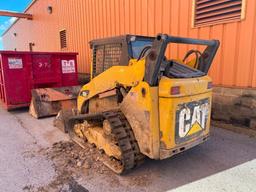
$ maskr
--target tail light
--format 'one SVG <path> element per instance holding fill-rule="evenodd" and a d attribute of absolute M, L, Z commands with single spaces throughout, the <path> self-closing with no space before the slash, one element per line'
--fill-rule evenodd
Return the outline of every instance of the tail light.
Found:
<path fill-rule="evenodd" d="M 179 95 L 180 93 L 180 86 L 173 86 L 175 87 L 171 87 L 170 94 L 173 95 Z"/>

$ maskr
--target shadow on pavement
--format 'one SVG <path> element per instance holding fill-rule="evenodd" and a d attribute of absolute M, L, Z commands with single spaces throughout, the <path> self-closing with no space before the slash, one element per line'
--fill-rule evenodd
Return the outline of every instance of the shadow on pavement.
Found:
<path fill-rule="evenodd" d="M 142 173 L 147 174 L 151 181 L 147 188 L 148 191 L 164 191 L 176 188 L 178 187 L 223 171 L 252 160 L 256 158 L 256 139 L 219 128 L 213 128 L 212 131 L 210 140 L 201 145 L 165 160 L 159 161 L 147 159 L 145 163 L 141 167 L 127 175 L 126 177 L 132 177 Z"/>

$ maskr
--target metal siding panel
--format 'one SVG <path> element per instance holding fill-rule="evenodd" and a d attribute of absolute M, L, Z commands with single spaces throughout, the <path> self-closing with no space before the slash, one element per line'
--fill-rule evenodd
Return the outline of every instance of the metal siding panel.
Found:
<path fill-rule="evenodd" d="M 237 23 L 237 27 L 236 34 L 237 32 L 236 40 L 235 55 L 234 54 L 235 60 L 234 64 L 233 62 L 234 70 L 233 81 L 233 85 L 237 84 L 236 83 L 236 77 L 239 70 L 238 67 L 239 66 L 238 63 L 238 58 L 239 54 L 238 54 L 240 50 L 239 47 L 240 38 L 241 34 L 240 31 L 241 33 L 241 23 Z"/>
<path fill-rule="evenodd" d="M 88 40 L 87 33 L 88 35 L 86 24 L 87 26 L 85 11 L 85 1 L 81 1 L 80 10 L 81 23 L 80 26 L 80 39 L 79 37 L 78 41 L 80 45 L 80 48 L 79 48 L 82 60 L 83 69 L 83 73 L 84 72 L 90 71 L 90 65 L 86 64 L 88 60 L 87 58 L 88 46 Z"/>
<path fill-rule="evenodd" d="M 254 43 L 256 39 L 256 34 L 252 32 L 256 30 L 256 13 L 255 9 L 256 3 L 254 0 L 247 0 L 246 19 L 240 22 L 217 25 L 210 27 L 191 28 L 192 0 L 158 0 L 53 0 L 38 0 L 34 5 L 29 8 L 27 12 L 33 14 L 35 19 L 31 21 L 21 19 L 12 26 L 12 28 L 3 36 L 4 47 L 7 49 L 29 50 L 28 42 L 35 42 L 34 50 L 47 51 L 60 51 L 59 30 L 65 28 L 67 31 L 67 40 L 68 46 L 67 51 L 79 51 L 78 62 L 80 72 L 90 73 L 90 51 L 88 42 L 94 38 L 104 37 L 129 33 L 134 33 L 146 35 L 155 35 L 159 32 L 167 33 L 174 35 L 205 38 L 206 39 L 213 38 L 221 40 L 221 45 L 211 69 L 210 72 L 215 84 L 227 86 L 231 86 L 256 87 L 256 44 Z M 178 53 L 181 58 L 185 51 L 195 46 L 187 46 L 187 49 L 180 47 L 178 51 L 177 45 L 173 45 L 171 52 L 172 58 L 177 57 Z M 46 10 L 48 5 L 53 5 L 53 14 L 48 14 Z M 12 33 L 19 34 L 15 37 Z"/>
<path fill-rule="evenodd" d="M 99 28 L 99 37 L 102 38 L 103 36 L 103 11 L 102 0 L 99 0 L 98 3 L 98 14 L 99 24 L 98 22 Z"/>
<path fill-rule="evenodd" d="M 69 46 L 68 49 L 69 51 L 73 51 L 74 42 L 73 38 L 74 40 L 75 35 L 73 30 L 71 30 L 73 26 L 74 14 L 75 13 L 71 14 L 74 10 L 73 9 L 73 5 L 72 1 L 73 0 L 69 1 L 69 6 L 67 8 L 67 13 L 66 11 L 67 15 L 64 17 L 69 20 L 69 24 L 67 30 L 67 34 L 69 34 L 68 36 L 70 39 L 70 44 L 67 46 Z"/>
<path fill-rule="evenodd" d="M 248 86 L 249 84 L 250 63 L 250 60 L 252 43 L 256 42 L 252 42 L 253 30 L 254 17 L 256 2 L 254 1 L 248 1 L 246 15 L 246 20 L 243 22 L 241 22 L 241 34 L 240 38 L 239 47 L 240 49 L 238 55 L 239 53 L 238 59 L 239 69 L 236 78 L 236 85 L 241 87 Z"/>
<path fill-rule="evenodd" d="M 86 33 L 85 38 L 86 36 L 85 40 L 86 46 L 85 52 L 86 51 L 85 53 L 86 57 L 84 63 L 85 67 L 85 71 L 83 71 L 88 73 L 90 70 L 90 59 L 89 55 L 90 51 L 88 44 L 89 38 L 89 19 L 87 15 L 88 11 L 88 1 L 83 1 L 83 8 L 84 12 L 83 17 L 85 21 L 85 29 Z M 80 50 L 80 52 L 83 51 L 85 50 Z M 105 28 L 102 25 L 103 29 Z"/>
<path fill-rule="evenodd" d="M 71 29 L 69 30 L 72 30 L 74 33 L 73 39 L 74 37 L 73 46 L 73 50 L 78 50 L 78 38 L 76 37 L 79 37 L 79 31 L 78 20 L 75 18 L 78 18 L 78 12 L 77 5 L 79 4 L 74 3 L 74 0 L 73 1 L 73 11 L 75 14 L 74 13 L 74 18 L 72 24 L 73 24 Z M 81 56 L 82 55 L 78 56 L 78 60 L 81 64 Z M 77 66 L 79 67 L 79 71 L 83 71 L 81 69 L 81 65 Z"/>
<path fill-rule="evenodd" d="M 256 61 L 256 57 L 254 56 L 253 65 L 254 66 L 253 69 L 252 78 L 251 87 L 252 87 L 256 88 L 256 66 L 255 65 Z M 256 55 L 256 49 L 254 54 L 255 55 Z"/>
<path fill-rule="evenodd" d="M 170 33 L 170 2 L 171 4 L 170 0 L 163 0 L 163 10 L 162 23 L 163 27 L 162 28 L 162 32 L 168 34 Z"/>
<path fill-rule="evenodd" d="M 89 20 L 88 25 L 89 30 L 88 37 L 89 42 L 92 38 L 92 29 L 94 28 L 91 27 L 92 25 L 91 21 L 92 23 L 91 14 L 91 0 L 87 0 L 87 12 L 88 22 Z M 106 32 L 107 34 L 107 31 Z"/>
<path fill-rule="evenodd" d="M 228 86 L 232 86 L 233 85 L 234 73 L 235 69 L 234 65 L 235 61 L 235 56 L 237 44 L 236 45 L 237 31 L 237 23 L 232 23 L 230 24 L 225 26 L 225 30 L 224 31 L 222 45 L 223 43 L 223 50 L 221 54 L 223 55 L 222 61 L 221 66 L 222 64 L 222 72 L 223 76 L 221 81 L 220 83 Z"/>
<path fill-rule="evenodd" d="M 141 0 L 142 2 L 141 13 L 142 11 L 142 34 L 144 35 L 148 35 L 148 22 L 149 24 L 148 19 L 148 11 L 144 11 L 147 10 L 148 10 L 148 0 Z"/>
<path fill-rule="evenodd" d="M 77 12 L 75 6 L 76 6 L 74 2 L 74 0 L 71 0 L 71 4 L 70 15 L 72 17 L 70 29 L 69 29 L 72 34 L 71 36 L 72 38 L 71 49 L 72 51 L 76 49 L 77 44 L 76 43 L 77 32 L 75 18 L 76 20 Z"/>
<path fill-rule="evenodd" d="M 174 36 L 178 36 L 179 32 L 179 21 L 180 23 L 179 10 L 180 4 L 179 2 L 181 1 L 177 0 L 172 0 L 171 3 L 171 25 L 170 23 L 171 27 L 170 34 Z M 178 56 L 178 48 L 177 44 L 173 44 L 171 48 L 171 58 L 177 58 Z"/>
<path fill-rule="evenodd" d="M 148 28 L 148 34 L 151 35 L 155 35 L 155 14 L 154 16 L 155 9 L 155 5 L 154 5 L 155 3 L 154 2 L 156 1 L 152 0 L 148 0 L 148 25 L 149 23 Z"/>
<path fill-rule="evenodd" d="M 135 29 L 135 33 L 138 34 L 142 34 L 142 11 L 143 13 L 142 8 L 142 1 L 140 0 L 141 1 L 137 1 L 139 0 L 135 1 L 135 14 L 136 18 L 135 22 L 136 20 L 135 27 L 136 25 Z"/>
<path fill-rule="evenodd" d="M 119 6 L 120 10 L 119 9 L 120 15 L 120 34 L 125 34 L 125 0 L 121 0 L 118 2 L 120 2 Z"/>
<path fill-rule="evenodd" d="M 84 17 L 82 15 L 82 10 L 83 12 L 82 8 L 83 4 L 81 1 L 81 4 L 77 7 L 78 11 L 77 10 L 79 20 L 77 20 L 78 24 L 78 34 L 79 38 L 75 38 L 77 39 L 78 49 L 79 50 L 81 50 L 79 56 L 78 54 L 79 62 L 80 63 L 84 63 L 85 61 L 85 54 L 84 56 L 85 48 L 85 44 L 86 44 L 85 40 L 85 36 L 84 32 L 85 32 L 83 21 L 84 23 Z M 79 71 L 86 71 L 86 66 L 84 65 L 79 65 L 80 69 Z"/>
<path fill-rule="evenodd" d="M 110 31 L 109 29 L 110 33 L 110 37 L 112 34 L 114 37 L 115 33 L 115 29 L 114 18 L 114 1 L 112 0 L 108 0 L 109 8 L 109 16 L 110 26 L 109 24 Z"/>
<path fill-rule="evenodd" d="M 157 0 L 159 1 L 154 1 L 153 7 L 154 9 L 154 22 L 155 22 L 153 35 L 160 33 L 162 33 L 163 29 L 162 31 L 163 19 L 162 20 L 163 16 L 163 9 L 162 4 L 163 4 L 162 0 Z"/>
<path fill-rule="evenodd" d="M 130 15 L 129 4 L 129 0 L 124 0 L 125 4 L 124 6 L 125 20 L 125 24 L 124 22 L 125 26 L 125 32 L 128 33 L 130 32 Z"/>
<path fill-rule="evenodd" d="M 222 59 L 221 65 L 222 67 L 222 72 L 220 76 L 222 76 L 221 83 L 227 85 L 227 86 L 231 86 L 233 84 L 234 74 L 234 65 L 230 65 L 230 63 L 234 63 L 235 61 L 235 57 L 234 57 L 236 50 L 236 30 L 237 24 L 235 23 L 231 23 L 233 24 L 225 25 L 222 44 L 223 44 Z"/>
<path fill-rule="evenodd" d="M 92 10 L 92 20 L 93 26 L 91 26 L 93 30 L 93 39 L 98 38 L 99 38 L 99 34 L 98 29 L 99 26 L 97 25 L 99 24 L 98 21 L 97 7 L 96 3 L 98 0 L 97 1 L 93 0 L 92 3 L 92 8 L 91 6 Z"/>
<path fill-rule="evenodd" d="M 248 85 L 252 87 L 256 87 L 255 85 L 256 83 L 256 60 L 255 62 L 256 56 L 256 32 L 255 34 L 256 30 L 256 11 L 254 11 L 253 24 L 253 29 L 254 33 L 251 35 L 253 35 L 251 45 L 252 49 L 251 50 L 250 67 L 248 68 L 250 68 L 249 75 L 249 81 Z"/>
<path fill-rule="evenodd" d="M 213 63 L 210 69 L 211 78 L 213 79 L 214 84 L 219 85 L 220 83 L 221 70 L 221 59 L 222 45 L 222 41 L 223 25 L 215 25 L 217 26 L 213 26 L 211 32 L 212 33 L 211 36 L 213 39 L 217 39 L 220 40 L 221 43 L 218 51 L 216 55 Z M 201 30 L 201 28 L 199 32 L 201 36 L 202 35 Z"/>
<path fill-rule="evenodd" d="M 116 31 L 116 35 L 120 35 L 120 17 L 119 2 L 120 4 L 119 0 L 115 0 L 114 2 L 115 6 L 115 23 L 116 29 L 115 27 Z"/>
<path fill-rule="evenodd" d="M 93 6 L 94 4 L 94 15 L 95 21 L 94 22 L 95 26 L 94 24 L 95 28 L 95 31 L 97 35 L 96 37 L 99 38 L 100 37 L 99 28 L 100 28 L 99 23 L 99 13 L 98 4 L 98 0 L 96 1 L 92 1 L 94 2 Z"/>
<path fill-rule="evenodd" d="M 106 20 L 107 22 L 106 13 L 106 2 L 107 1 L 103 0 L 103 19 L 102 17 L 103 23 L 103 37 L 107 36 L 107 28 L 106 30 L 107 26 L 107 24 Z"/>
<path fill-rule="evenodd" d="M 116 34 L 115 27 L 115 21 L 113 20 L 115 20 L 114 16 L 115 18 L 114 11 L 114 0 L 109 0 L 109 4 L 110 10 L 109 8 L 110 14 L 110 36 L 114 35 L 113 36 L 117 35 Z"/>
<path fill-rule="evenodd" d="M 130 0 L 129 8 L 130 12 L 129 10 L 130 14 L 130 32 L 131 34 L 135 34 L 136 32 L 135 27 L 136 29 L 136 17 L 135 0 Z"/>

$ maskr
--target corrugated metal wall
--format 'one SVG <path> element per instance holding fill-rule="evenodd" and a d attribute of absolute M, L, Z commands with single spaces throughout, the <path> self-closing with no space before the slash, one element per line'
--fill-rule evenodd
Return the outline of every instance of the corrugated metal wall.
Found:
<path fill-rule="evenodd" d="M 89 60 L 90 50 L 87 42 L 92 39 L 128 33 L 135 34 L 150 35 L 154 35 L 161 32 L 173 35 L 206 39 L 219 39 L 221 42 L 221 46 L 211 69 L 210 74 L 216 85 L 246 87 L 256 87 L 256 1 L 254 0 L 247 0 L 245 20 L 237 22 L 216 25 L 208 27 L 191 28 L 192 12 L 192 0 L 88 0 L 38 0 L 26 11 L 34 15 L 34 20 L 20 20 L 4 35 L 3 40 L 6 49 L 29 50 L 28 42 L 35 42 L 34 50 L 47 51 L 60 51 L 59 31 L 63 29 L 67 29 L 67 43 L 68 47 L 64 51 L 75 51 L 79 52 L 79 72 L 90 73 Z M 172 56 L 182 58 L 190 46 L 176 47 L 172 47 Z M 49 5 L 53 7 L 53 13 L 48 15 L 47 8 Z M 17 33 L 16 38 L 12 33 Z"/>

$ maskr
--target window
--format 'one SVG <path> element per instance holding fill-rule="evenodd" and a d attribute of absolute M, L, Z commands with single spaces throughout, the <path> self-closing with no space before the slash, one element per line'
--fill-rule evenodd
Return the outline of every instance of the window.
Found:
<path fill-rule="evenodd" d="M 144 48 L 148 46 L 152 46 L 152 41 L 151 39 L 149 40 L 138 40 L 132 41 L 132 54 L 133 58 L 136 58 L 136 60 L 139 56 L 141 52 Z"/>
<path fill-rule="evenodd" d="M 194 9 L 193 18 L 193 25 L 194 27 L 198 27 L 207 25 L 211 25 L 235 21 L 240 21 L 238 20 L 244 19 L 245 4 L 245 0 L 194 0 L 194 6 L 193 11 Z"/>
<path fill-rule="evenodd" d="M 61 49 L 68 47 L 67 46 L 66 34 L 66 30 L 61 30 L 60 33 L 60 43 Z"/>

